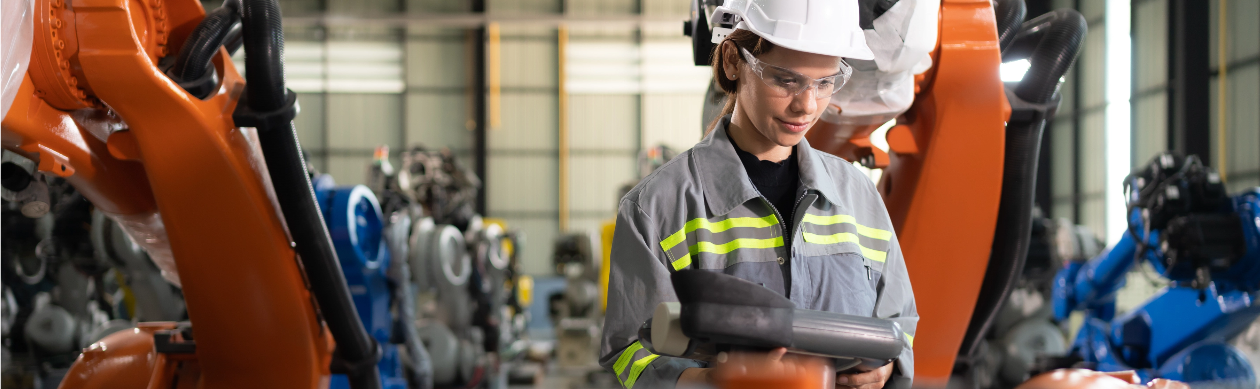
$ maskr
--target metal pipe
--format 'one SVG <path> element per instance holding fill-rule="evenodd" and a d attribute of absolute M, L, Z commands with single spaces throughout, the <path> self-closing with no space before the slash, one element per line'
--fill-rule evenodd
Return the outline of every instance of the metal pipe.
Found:
<path fill-rule="evenodd" d="M 1228 25 L 1227 0 L 1220 0 L 1218 8 L 1218 62 L 1219 70 L 1218 74 L 1217 117 L 1217 132 L 1218 148 L 1216 169 L 1222 181 L 1227 183 L 1227 152 L 1228 147 L 1226 127 L 1227 115 L 1227 106 L 1226 93 L 1228 82 L 1227 78 L 1228 40 Z"/>
<path fill-rule="evenodd" d="M 477 214 L 485 215 L 487 210 L 487 193 L 489 189 L 487 173 L 487 130 L 488 126 L 487 93 L 487 74 L 486 47 L 488 31 L 487 25 L 483 24 L 474 30 L 472 46 L 473 62 L 473 75 L 474 139 L 473 152 L 475 161 L 474 166 L 474 172 L 479 179 L 486 183 L 477 193 L 474 208 Z M 486 0 L 473 0 L 472 5 L 472 12 L 484 15 L 486 11 Z"/>
<path fill-rule="evenodd" d="M 487 62 L 487 103 L 489 127 L 491 129 L 501 128 L 501 63 L 500 50 L 501 46 L 500 31 L 498 23 L 491 22 L 487 24 L 487 44 L 486 48 Z"/>
<path fill-rule="evenodd" d="M 564 232 L 569 230 L 569 180 L 570 166 L 568 102 L 568 96 L 566 82 L 566 62 L 568 39 L 568 33 L 567 26 L 561 25 L 557 31 L 558 73 L 558 144 L 559 190 L 558 215 L 559 231 Z"/>

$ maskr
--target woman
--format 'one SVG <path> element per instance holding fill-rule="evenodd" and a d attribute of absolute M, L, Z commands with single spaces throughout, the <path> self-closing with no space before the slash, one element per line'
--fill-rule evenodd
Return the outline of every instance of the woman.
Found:
<path fill-rule="evenodd" d="M 707 367 L 703 362 L 653 354 L 637 341 L 637 330 L 661 301 L 677 301 L 669 277 L 672 272 L 690 268 L 720 271 L 755 282 L 785 295 L 800 308 L 897 320 L 911 344 L 918 319 L 904 261 L 881 197 L 867 177 L 845 161 L 810 148 L 803 135 L 817 121 L 832 94 L 845 83 L 851 70 L 841 58 L 872 59 L 858 26 L 857 0 L 729 0 L 715 12 L 714 19 L 737 21 L 734 31 L 714 29 L 719 41 L 713 60 L 715 82 L 728 94 L 727 107 L 702 141 L 645 178 L 621 200 L 612 251 L 607 307 L 600 361 L 626 388 L 708 384 L 747 365 L 792 369 L 783 348 L 755 357 L 741 356 L 742 365 L 721 362 Z M 908 345 L 895 362 L 867 373 L 838 375 L 837 386 L 867 389 L 886 387 L 909 388 L 913 372 L 913 353 Z"/>

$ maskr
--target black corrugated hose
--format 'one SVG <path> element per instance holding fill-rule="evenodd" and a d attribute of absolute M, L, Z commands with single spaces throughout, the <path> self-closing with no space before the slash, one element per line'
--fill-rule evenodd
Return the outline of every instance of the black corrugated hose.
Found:
<path fill-rule="evenodd" d="M 181 81 L 195 80 L 201 78 L 212 66 L 211 61 L 213 57 L 229 38 L 231 32 L 235 26 L 239 24 L 240 18 L 232 9 L 224 8 L 218 8 L 208 13 L 205 17 L 191 33 L 181 48 L 180 52 L 175 61 L 170 75 Z"/>
<path fill-rule="evenodd" d="M 1049 102 L 1058 89 L 1059 81 L 1074 62 L 1085 37 L 1088 27 L 1085 19 L 1079 12 L 1068 9 L 1060 9 L 1025 22 L 1012 45 L 1010 59 L 1020 59 L 1012 56 L 1019 54 L 1025 48 L 1033 48 L 1029 56 L 1030 67 L 1015 92 L 1019 97 L 1029 102 L 1037 104 Z M 1004 54 L 1004 60 L 1009 56 Z"/>
<path fill-rule="evenodd" d="M 352 389 L 380 389 L 381 381 L 376 365 L 380 358 L 380 345 L 370 336 L 361 322 L 317 203 L 295 129 L 289 119 L 282 125 L 259 125 L 258 132 L 259 141 L 281 209 L 316 301 L 336 344 L 333 372 L 347 375 Z M 223 8 L 240 9 L 247 78 L 245 101 L 251 110 L 258 113 L 271 113 L 287 109 L 291 97 L 285 86 L 283 56 L 284 41 L 280 9 L 276 0 L 227 0 Z"/>
<path fill-rule="evenodd" d="M 1000 309 L 1021 275 L 1031 237 L 1032 210 L 1035 191 L 1035 179 L 1042 135 L 1047 117 L 1043 110 L 1024 120 L 1012 120 L 1007 127 L 1001 200 L 991 253 L 983 284 L 960 354 L 967 362 L 976 354 L 982 339 L 991 327 Z M 1061 9 L 1038 17 L 1024 23 L 1007 52 L 1003 56 L 1003 60 L 1016 60 L 1027 56 L 1031 66 L 1014 91 L 1014 95 L 1025 104 L 1043 105 L 1053 102 L 1060 80 L 1075 60 L 1087 31 L 1085 19 L 1075 10 Z"/>
<path fill-rule="evenodd" d="M 1000 48 L 1003 52 L 1008 48 L 1013 41 L 1023 22 L 1027 12 L 1027 8 L 1024 0 L 998 0 L 995 5 L 995 12 Z"/>

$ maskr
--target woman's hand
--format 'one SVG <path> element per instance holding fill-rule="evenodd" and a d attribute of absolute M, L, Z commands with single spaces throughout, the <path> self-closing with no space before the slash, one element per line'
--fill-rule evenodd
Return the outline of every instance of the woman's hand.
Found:
<path fill-rule="evenodd" d="M 883 388 L 885 384 L 891 376 L 894 364 L 890 363 L 880 368 L 863 373 L 843 374 L 837 375 L 835 385 L 836 389 L 846 389 L 850 388 L 857 389 L 878 389 Z"/>

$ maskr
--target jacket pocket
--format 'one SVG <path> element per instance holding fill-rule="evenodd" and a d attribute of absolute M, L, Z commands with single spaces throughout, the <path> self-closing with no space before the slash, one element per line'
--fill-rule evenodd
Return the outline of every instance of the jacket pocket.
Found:
<path fill-rule="evenodd" d="M 813 256 L 802 257 L 803 274 L 808 274 L 808 280 L 793 279 L 794 289 L 808 295 L 808 309 L 864 316 L 869 316 L 873 313 L 876 300 L 878 296 L 877 287 L 883 269 L 880 263 L 869 260 L 857 253 L 842 251 L 838 252 Z M 798 283 L 801 289 L 795 289 Z"/>

